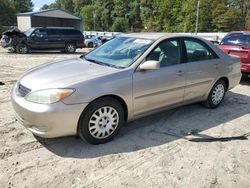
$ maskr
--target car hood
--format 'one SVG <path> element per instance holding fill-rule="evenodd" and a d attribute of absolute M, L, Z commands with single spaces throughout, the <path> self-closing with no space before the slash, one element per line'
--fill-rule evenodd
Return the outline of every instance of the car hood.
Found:
<path fill-rule="evenodd" d="M 39 66 L 32 69 L 26 73 L 20 78 L 19 83 L 28 88 L 32 90 L 37 90 L 51 88 L 62 88 L 66 86 L 80 81 L 84 81 L 92 79 L 114 73 L 121 70 L 111 67 L 105 66 L 92 63 L 80 58 L 72 59 L 51 63 Z"/>
<path fill-rule="evenodd" d="M 8 30 L 2 33 L 2 35 L 5 35 L 9 37 L 17 36 L 20 37 L 26 37 L 26 35 L 18 30 L 14 29 L 10 29 L 12 30 Z"/>

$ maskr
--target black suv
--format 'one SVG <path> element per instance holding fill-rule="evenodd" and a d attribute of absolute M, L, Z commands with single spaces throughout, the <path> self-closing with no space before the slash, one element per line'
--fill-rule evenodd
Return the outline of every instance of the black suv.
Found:
<path fill-rule="evenodd" d="M 71 53 L 75 52 L 76 48 L 84 48 L 84 37 L 82 33 L 78 30 L 70 28 L 47 27 L 45 28 L 39 27 L 31 28 L 24 33 L 16 30 L 10 30 L 3 33 L 1 41 L 1 46 L 5 48 L 11 48 L 18 53 L 24 54 L 29 52 L 31 50 L 60 50 L 63 52 Z"/>

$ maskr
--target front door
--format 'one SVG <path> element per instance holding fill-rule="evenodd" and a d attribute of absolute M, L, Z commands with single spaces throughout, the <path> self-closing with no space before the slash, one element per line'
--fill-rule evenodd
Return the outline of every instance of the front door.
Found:
<path fill-rule="evenodd" d="M 36 29 L 33 33 L 29 39 L 28 44 L 32 49 L 48 49 L 49 45 L 49 43 L 47 33 L 48 32 L 44 29 Z"/>
<path fill-rule="evenodd" d="M 138 70 L 134 72 L 133 79 L 133 89 L 134 111 L 134 115 L 138 116 L 142 114 L 168 106 L 183 102 L 184 93 L 185 85 L 185 67 L 186 65 L 182 63 L 182 55 L 180 41 L 177 39 L 167 39 L 159 44 L 147 57 L 144 61 L 151 60 L 155 60 L 159 61 L 160 65 L 160 69 L 156 70 L 152 70 L 142 71 Z"/>

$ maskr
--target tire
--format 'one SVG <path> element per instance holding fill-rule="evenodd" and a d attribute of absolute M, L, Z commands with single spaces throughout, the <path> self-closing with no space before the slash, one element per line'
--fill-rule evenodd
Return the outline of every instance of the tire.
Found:
<path fill-rule="evenodd" d="M 250 74 L 250 73 L 242 73 L 242 78 L 244 79 L 249 78 Z"/>
<path fill-rule="evenodd" d="M 91 41 L 88 45 L 89 48 L 93 48 L 94 46 L 94 45 Z"/>
<path fill-rule="evenodd" d="M 76 45 L 73 43 L 67 43 L 65 47 L 65 52 L 70 53 L 74 53 L 76 50 Z"/>
<path fill-rule="evenodd" d="M 20 54 L 27 54 L 29 51 L 29 49 L 27 45 L 23 43 L 19 43 L 21 44 L 17 44 L 15 48 L 16 52 Z"/>
<path fill-rule="evenodd" d="M 110 97 L 104 97 L 106 98 L 101 98 L 91 103 L 83 112 L 79 120 L 78 127 L 78 135 L 79 135 L 81 139 L 86 140 L 88 143 L 93 144 L 102 144 L 107 142 L 113 139 L 118 133 L 125 121 L 124 120 L 124 111 L 122 105 L 116 100 Z"/>
<path fill-rule="evenodd" d="M 224 80 L 218 80 L 214 85 L 210 92 L 208 97 L 206 101 L 203 104 L 209 108 L 217 108 L 222 102 L 224 98 L 226 91 L 226 84 Z"/>

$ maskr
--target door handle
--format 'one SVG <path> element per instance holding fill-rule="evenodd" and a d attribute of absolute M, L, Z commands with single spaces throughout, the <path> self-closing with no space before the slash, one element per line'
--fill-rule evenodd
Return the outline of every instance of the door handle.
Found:
<path fill-rule="evenodd" d="M 217 69 L 219 68 L 219 64 L 217 62 L 215 65 L 216 70 Z"/>

